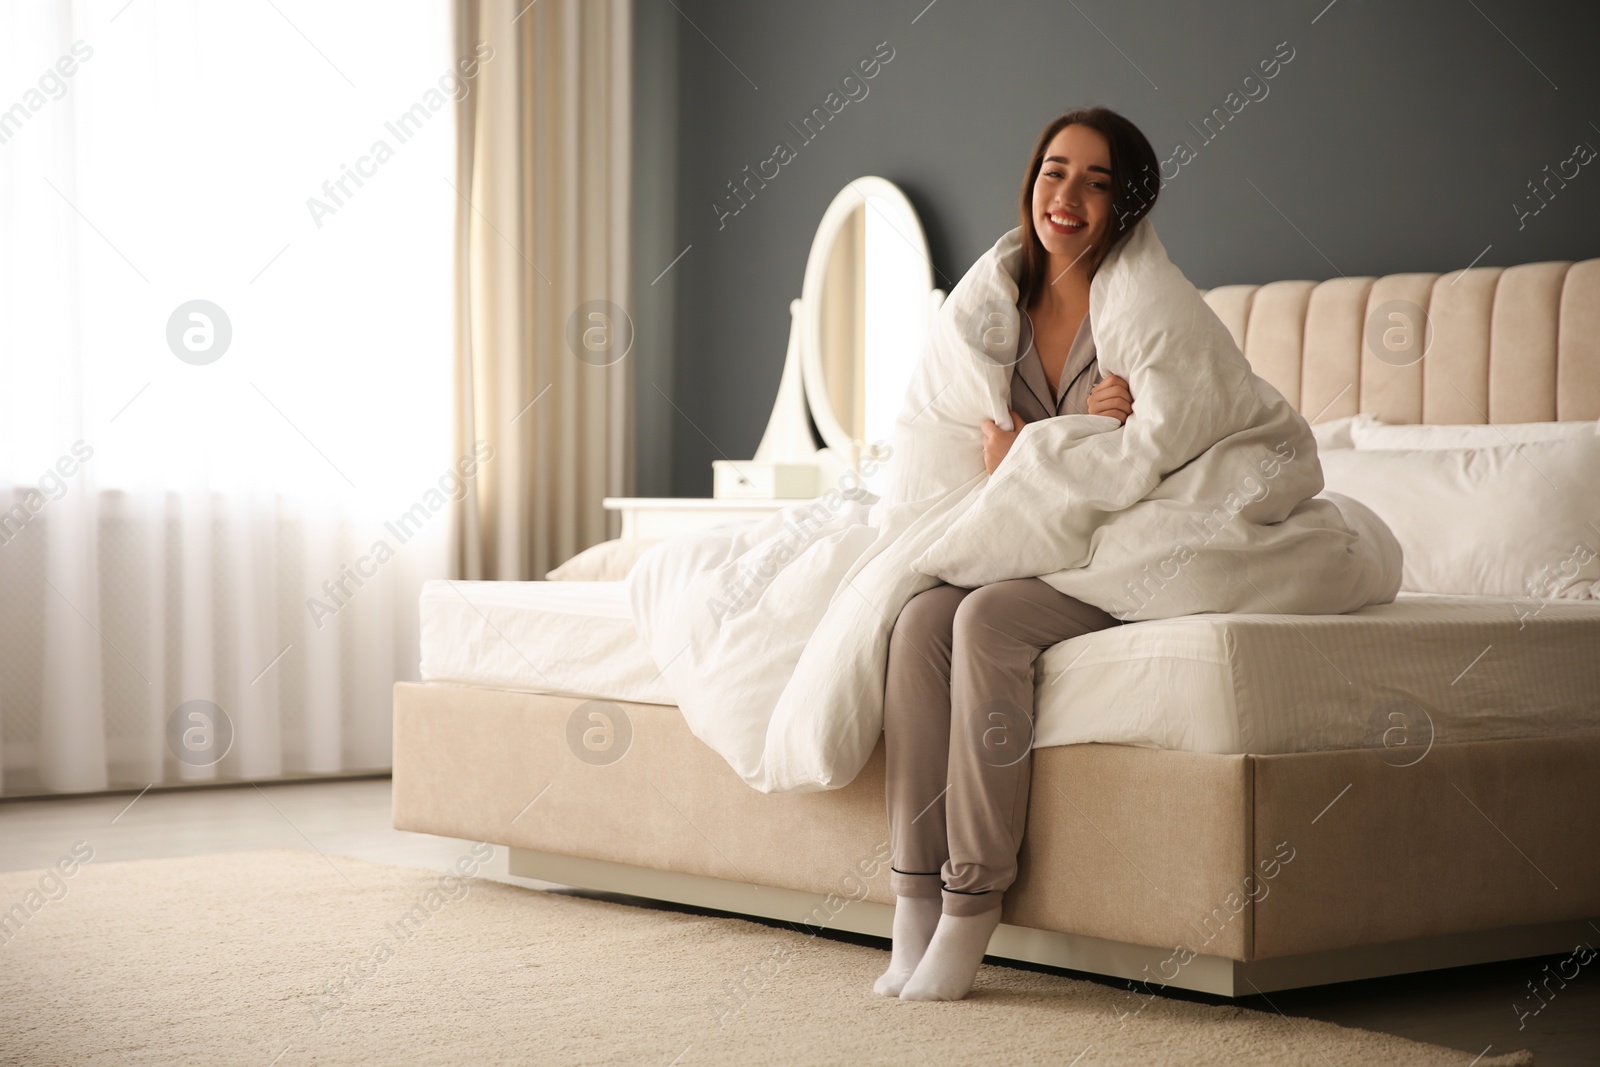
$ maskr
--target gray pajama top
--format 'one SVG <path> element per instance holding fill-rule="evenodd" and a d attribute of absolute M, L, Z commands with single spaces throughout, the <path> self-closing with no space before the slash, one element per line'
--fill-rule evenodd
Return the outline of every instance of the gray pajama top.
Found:
<path fill-rule="evenodd" d="M 1085 315 L 1069 351 L 1060 380 L 1060 390 L 1052 395 L 1034 341 L 1031 319 L 1024 311 L 1020 317 L 1018 349 L 1023 355 L 1014 366 L 1010 389 L 1010 406 L 1028 423 L 1060 415 L 1087 413 L 1088 393 L 1103 376 L 1099 370 L 1089 314 Z"/>

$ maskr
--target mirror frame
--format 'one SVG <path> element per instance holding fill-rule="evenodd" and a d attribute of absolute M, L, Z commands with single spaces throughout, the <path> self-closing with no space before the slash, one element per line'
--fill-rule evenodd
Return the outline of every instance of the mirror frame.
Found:
<path fill-rule="evenodd" d="M 880 197 L 898 217 L 892 220 L 902 234 L 913 236 L 919 244 L 922 288 L 930 294 L 921 311 L 928 316 L 939 297 L 933 287 L 932 267 L 926 237 L 916 211 L 901 189 L 886 179 L 868 175 L 849 181 L 831 201 L 815 233 L 806 265 L 801 295 L 800 348 L 802 376 L 808 409 L 828 449 L 850 469 L 860 467 L 859 443 L 837 418 L 829 399 L 821 349 L 822 292 L 827 264 L 840 229 L 857 208 L 868 204 L 869 197 Z"/>

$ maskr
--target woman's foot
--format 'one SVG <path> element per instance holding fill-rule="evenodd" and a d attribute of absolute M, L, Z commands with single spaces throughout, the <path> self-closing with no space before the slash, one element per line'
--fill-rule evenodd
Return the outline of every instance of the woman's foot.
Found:
<path fill-rule="evenodd" d="M 893 918 L 891 959 L 888 969 L 875 982 L 874 991 L 882 996 L 898 997 L 925 954 L 940 922 L 942 905 L 940 897 L 913 897 L 897 896 Z"/>
<path fill-rule="evenodd" d="M 900 999 L 920 1001 L 950 1001 L 963 999 L 970 991 L 992 935 L 999 924 L 1001 909 L 997 907 L 973 916 L 941 915 L 932 939 L 911 977 L 900 991 Z"/>

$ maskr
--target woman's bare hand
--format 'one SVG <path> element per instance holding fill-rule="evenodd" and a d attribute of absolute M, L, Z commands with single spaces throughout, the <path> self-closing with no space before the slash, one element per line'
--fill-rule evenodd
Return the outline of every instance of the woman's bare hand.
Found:
<path fill-rule="evenodd" d="M 1014 410 L 1010 412 L 1015 429 L 1009 432 L 1000 429 L 993 420 L 985 419 L 981 427 L 983 439 L 983 452 L 984 462 L 987 472 L 992 475 L 1005 457 L 1014 441 L 1025 425 L 1024 421 Z"/>
<path fill-rule="evenodd" d="M 1092 388 L 1088 397 L 1087 410 L 1090 415 L 1109 415 L 1124 423 L 1131 416 L 1133 400 L 1126 380 L 1113 374 L 1104 377 Z"/>

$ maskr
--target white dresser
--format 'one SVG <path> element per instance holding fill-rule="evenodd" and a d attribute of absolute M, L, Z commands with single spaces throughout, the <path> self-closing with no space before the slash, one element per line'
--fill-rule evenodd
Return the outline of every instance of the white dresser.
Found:
<path fill-rule="evenodd" d="M 714 460 L 712 498 L 605 497 L 603 508 L 621 514 L 621 538 L 662 538 L 736 522 L 758 520 L 797 504 L 861 488 L 881 495 L 887 485 L 895 420 L 934 312 L 941 306 L 945 294 L 934 287 L 927 242 L 915 210 L 902 191 L 882 177 L 866 176 L 851 181 L 833 198 L 813 238 L 799 299 L 790 302 L 790 331 L 778 393 L 761 440 L 751 460 Z"/>

